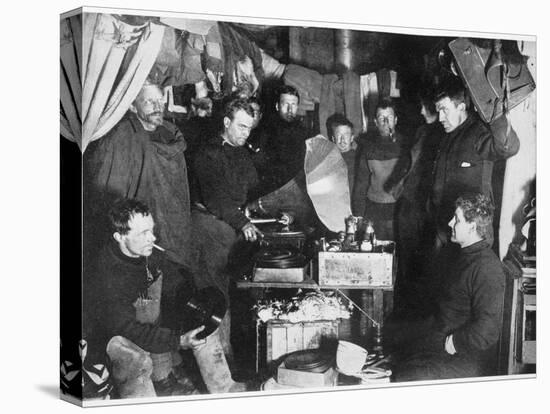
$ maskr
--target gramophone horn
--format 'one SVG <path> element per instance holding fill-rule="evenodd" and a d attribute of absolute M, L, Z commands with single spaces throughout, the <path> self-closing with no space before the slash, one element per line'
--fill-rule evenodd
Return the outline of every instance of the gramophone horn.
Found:
<path fill-rule="evenodd" d="M 348 181 L 347 166 L 336 145 L 322 136 L 317 136 L 306 140 L 305 170 L 307 191 L 319 218 L 330 231 L 336 232 L 345 230 L 345 218 L 351 215 L 350 194 Z"/>

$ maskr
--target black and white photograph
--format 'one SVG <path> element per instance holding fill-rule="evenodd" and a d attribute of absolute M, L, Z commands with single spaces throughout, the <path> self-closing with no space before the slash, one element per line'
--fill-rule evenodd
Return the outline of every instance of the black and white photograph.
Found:
<path fill-rule="evenodd" d="M 3 166 L 7 192 L 15 195 L 6 220 L 4 339 L 6 404 L 24 409 L 63 412 L 84 407 L 125 412 L 187 410 L 237 412 L 337 412 L 345 410 L 444 412 L 538 412 L 545 381 L 544 276 L 544 240 L 544 227 L 536 219 L 537 202 L 543 202 L 545 139 L 545 38 L 540 9 L 529 1 L 511 6 L 491 1 L 366 3 L 228 2 L 191 3 L 134 1 L 61 2 L 57 7 L 20 5 L 3 27 L 12 74 L 3 77 L 20 121 L 8 115 Z"/>
<path fill-rule="evenodd" d="M 345 26 L 293 24 L 211 16 L 205 20 L 183 13 L 83 7 L 60 16 L 61 245 L 61 309 L 82 309 L 81 320 L 61 319 L 60 397 L 89 407 L 124 400 L 131 403 L 193 399 L 209 396 L 280 394 L 336 388 L 364 388 L 413 383 L 515 376 L 536 376 L 536 37 L 525 35 L 456 34 L 415 30 L 378 30 Z M 80 253 L 82 278 L 74 279 L 75 259 Z"/>

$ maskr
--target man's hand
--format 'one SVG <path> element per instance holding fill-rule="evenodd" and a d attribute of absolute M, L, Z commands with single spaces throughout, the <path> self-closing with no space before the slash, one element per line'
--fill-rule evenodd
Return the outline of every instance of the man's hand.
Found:
<path fill-rule="evenodd" d="M 261 198 L 258 198 L 257 200 L 249 202 L 246 207 L 246 210 L 250 213 L 265 214 L 267 213 L 265 209 L 263 207 Z M 250 218 L 250 214 L 246 216 Z"/>
<path fill-rule="evenodd" d="M 451 334 L 446 337 L 445 345 L 445 349 L 448 354 L 453 355 L 457 353 L 456 348 L 455 350 L 453 339 L 453 335 Z"/>
<path fill-rule="evenodd" d="M 242 232 L 245 238 L 245 240 L 253 242 L 257 240 L 259 238 L 263 237 L 263 235 L 259 229 L 253 224 L 251 223 L 246 223 L 241 229 Z"/>
<path fill-rule="evenodd" d="M 195 349 L 206 343 L 206 339 L 196 339 L 196 335 L 204 330 L 205 326 L 204 325 L 192 330 L 187 332 L 183 335 L 180 336 L 180 345 L 179 343 L 181 349 Z"/>

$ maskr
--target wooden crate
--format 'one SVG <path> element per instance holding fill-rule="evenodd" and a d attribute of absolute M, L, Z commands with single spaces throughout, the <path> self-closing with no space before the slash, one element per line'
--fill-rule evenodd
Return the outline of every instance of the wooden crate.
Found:
<path fill-rule="evenodd" d="M 292 323 L 285 321 L 271 320 L 264 323 L 258 323 L 257 340 L 257 370 L 263 365 L 263 361 L 265 361 L 266 366 L 270 366 L 272 362 L 289 353 L 296 351 L 307 349 L 317 349 L 323 344 L 337 341 L 339 320 L 331 321 L 315 321 Z M 265 360 L 262 356 L 265 351 Z"/>
<path fill-rule="evenodd" d="M 394 284 L 396 269 L 396 259 L 393 253 L 342 252 L 326 252 L 320 251 L 319 256 L 318 274 L 320 286 L 353 286 L 376 287 L 390 287 Z"/>

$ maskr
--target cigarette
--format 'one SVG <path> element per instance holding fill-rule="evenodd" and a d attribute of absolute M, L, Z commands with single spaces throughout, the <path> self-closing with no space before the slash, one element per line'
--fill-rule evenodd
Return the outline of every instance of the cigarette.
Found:
<path fill-rule="evenodd" d="M 153 244 L 153 247 L 163 252 L 165 252 L 165 249 L 155 244 Z"/>

